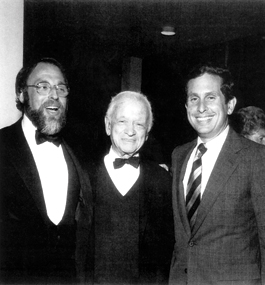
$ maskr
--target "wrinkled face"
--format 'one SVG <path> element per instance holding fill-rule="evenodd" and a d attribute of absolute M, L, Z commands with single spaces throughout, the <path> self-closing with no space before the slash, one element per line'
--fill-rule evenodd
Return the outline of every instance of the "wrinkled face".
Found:
<path fill-rule="evenodd" d="M 148 115 L 146 107 L 142 102 L 127 99 L 119 105 L 113 115 L 113 118 L 105 118 L 105 122 L 106 132 L 111 138 L 112 146 L 115 152 L 121 157 L 127 158 L 131 156 L 139 150 L 147 139 L 148 135 L 147 124 L 148 119 Z"/>
<path fill-rule="evenodd" d="M 254 132 L 250 135 L 249 135 L 245 137 L 257 143 L 265 145 L 265 129 L 259 129 L 259 130 Z"/>
<path fill-rule="evenodd" d="M 187 87 L 187 98 L 186 107 L 188 119 L 191 125 L 197 132 L 202 141 L 206 142 L 214 138 L 220 134 L 226 127 L 228 123 L 228 117 L 227 115 L 232 113 L 234 109 L 236 103 L 236 99 L 234 98 L 227 103 L 225 103 L 225 98 L 220 89 L 222 83 L 222 79 L 218 76 L 212 75 L 206 73 L 201 76 L 196 78 L 189 81 Z"/>
<path fill-rule="evenodd" d="M 51 90 L 50 94 L 45 96 L 38 93 L 36 88 L 32 87 L 27 87 L 27 91 L 22 92 L 19 98 L 21 102 L 24 102 L 26 107 L 25 113 L 37 128 L 42 132 L 49 135 L 57 133 L 62 129 L 66 122 L 67 102 L 67 97 L 60 97 L 58 96 L 55 88 Z M 58 67 L 52 64 L 46 63 L 39 63 L 32 72 L 29 77 L 27 81 L 27 85 L 35 85 L 39 83 L 48 83 L 52 86 L 60 84 L 65 84 L 65 81 L 63 75 Z"/>

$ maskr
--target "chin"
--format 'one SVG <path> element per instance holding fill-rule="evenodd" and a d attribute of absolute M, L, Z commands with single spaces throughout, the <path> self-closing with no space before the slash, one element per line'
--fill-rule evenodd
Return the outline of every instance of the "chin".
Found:
<path fill-rule="evenodd" d="M 122 149 L 122 153 L 127 155 L 131 155 L 130 156 L 134 154 L 136 151 L 135 149 Z"/>
<path fill-rule="evenodd" d="M 66 121 L 65 116 L 62 116 L 62 115 L 58 118 L 53 118 L 55 117 L 50 118 L 46 118 L 45 121 L 43 129 L 42 127 L 42 132 L 46 134 L 51 135 L 58 133 L 62 130 L 66 123 Z"/>
<path fill-rule="evenodd" d="M 122 151 L 127 154 L 131 154 L 135 152 L 135 150 L 127 149 L 123 149 Z"/>
<path fill-rule="evenodd" d="M 59 117 L 50 116 L 46 116 L 43 112 L 39 111 L 30 110 L 30 112 L 28 112 L 28 115 L 33 124 L 43 133 L 49 135 L 53 135 L 60 132 L 65 125 L 66 123 L 66 113 L 61 113 Z"/>
<path fill-rule="evenodd" d="M 44 128 L 42 128 L 42 133 L 44 133 L 48 135 L 53 135 L 60 132 L 63 127 L 59 122 L 48 122 L 50 123 L 46 123 Z"/>

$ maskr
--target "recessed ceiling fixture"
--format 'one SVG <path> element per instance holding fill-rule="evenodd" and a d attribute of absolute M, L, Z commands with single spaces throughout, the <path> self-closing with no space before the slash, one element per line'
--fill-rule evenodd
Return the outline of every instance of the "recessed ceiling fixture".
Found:
<path fill-rule="evenodd" d="M 168 36 L 172 36 L 175 35 L 175 31 L 174 27 L 170 26 L 164 26 L 161 32 L 161 34 Z"/>

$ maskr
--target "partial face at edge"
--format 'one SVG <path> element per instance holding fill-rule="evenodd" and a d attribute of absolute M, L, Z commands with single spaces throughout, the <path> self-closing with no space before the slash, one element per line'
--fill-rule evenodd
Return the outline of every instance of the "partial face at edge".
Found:
<path fill-rule="evenodd" d="M 245 137 L 255 142 L 260 144 L 265 145 L 265 129 L 259 129 L 259 130 L 254 132 L 250 135 L 249 135 Z"/>

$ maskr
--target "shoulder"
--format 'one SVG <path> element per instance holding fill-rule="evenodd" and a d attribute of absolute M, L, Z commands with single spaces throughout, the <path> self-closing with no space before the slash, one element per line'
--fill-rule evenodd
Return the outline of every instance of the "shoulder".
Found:
<path fill-rule="evenodd" d="M 228 145 L 236 152 L 243 152 L 245 156 L 246 155 L 247 155 L 251 157 L 255 157 L 261 155 L 263 158 L 265 155 L 265 146 L 252 141 L 236 133 L 235 131 L 231 130 L 227 139 Z"/>
<path fill-rule="evenodd" d="M 150 176 L 151 179 L 156 180 L 160 180 L 162 179 L 167 180 L 171 180 L 171 176 L 169 172 L 164 168 L 161 166 L 156 162 L 150 160 L 144 159 L 145 160 L 141 161 L 141 167 L 142 167 L 145 174 L 149 176 Z"/>
<path fill-rule="evenodd" d="M 13 124 L 9 126 L 3 127 L 5 128 L 0 129 L 0 132 L 1 138 L 5 138 L 5 136 L 8 136 L 12 134 L 12 135 L 20 130 L 22 131 L 21 123 L 21 119 L 19 120 Z"/>
<path fill-rule="evenodd" d="M 16 147 L 19 143 L 25 139 L 22 129 L 21 124 L 21 119 L 15 123 L 9 126 L 0 129 L 0 149 L 3 150 L 5 149 L 3 148 L 9 148 Z"/>
<path fill-rule="evenodd" d="M 162 204 L 165 205 L 166 211 L 170 211 L 170 207 L 172 199 L 172 177 L 169 172 L 162 167 L 158 164 L 152 161 L 146 160 L 141 163 L 141 172 L 142 182 L 141 186 L 143 193 L 149 197 L 151 202 L 152 207 L 159 208 Z"/>
<path fill-rule="evenodd" d="M 253 160 L 261 160 L 265 161 L 265 146 L 257 143 L 245 138 L 242 138 L 242 143 L 245 147 L 244 151 L 244 155 L 249 158 Z"/>
<path fill-rule="evenodd" d="M 172 153 L 172 159 L 176 159 L 178 157 L 182 155 L 186 155 L 188 151 L 189 152 L 194 146 L 195 148 L 196 142 L 196 140 L 194 140 L 192 141 L 187 143 L 183 145 L 180 145 L 175 148 Z"/>

